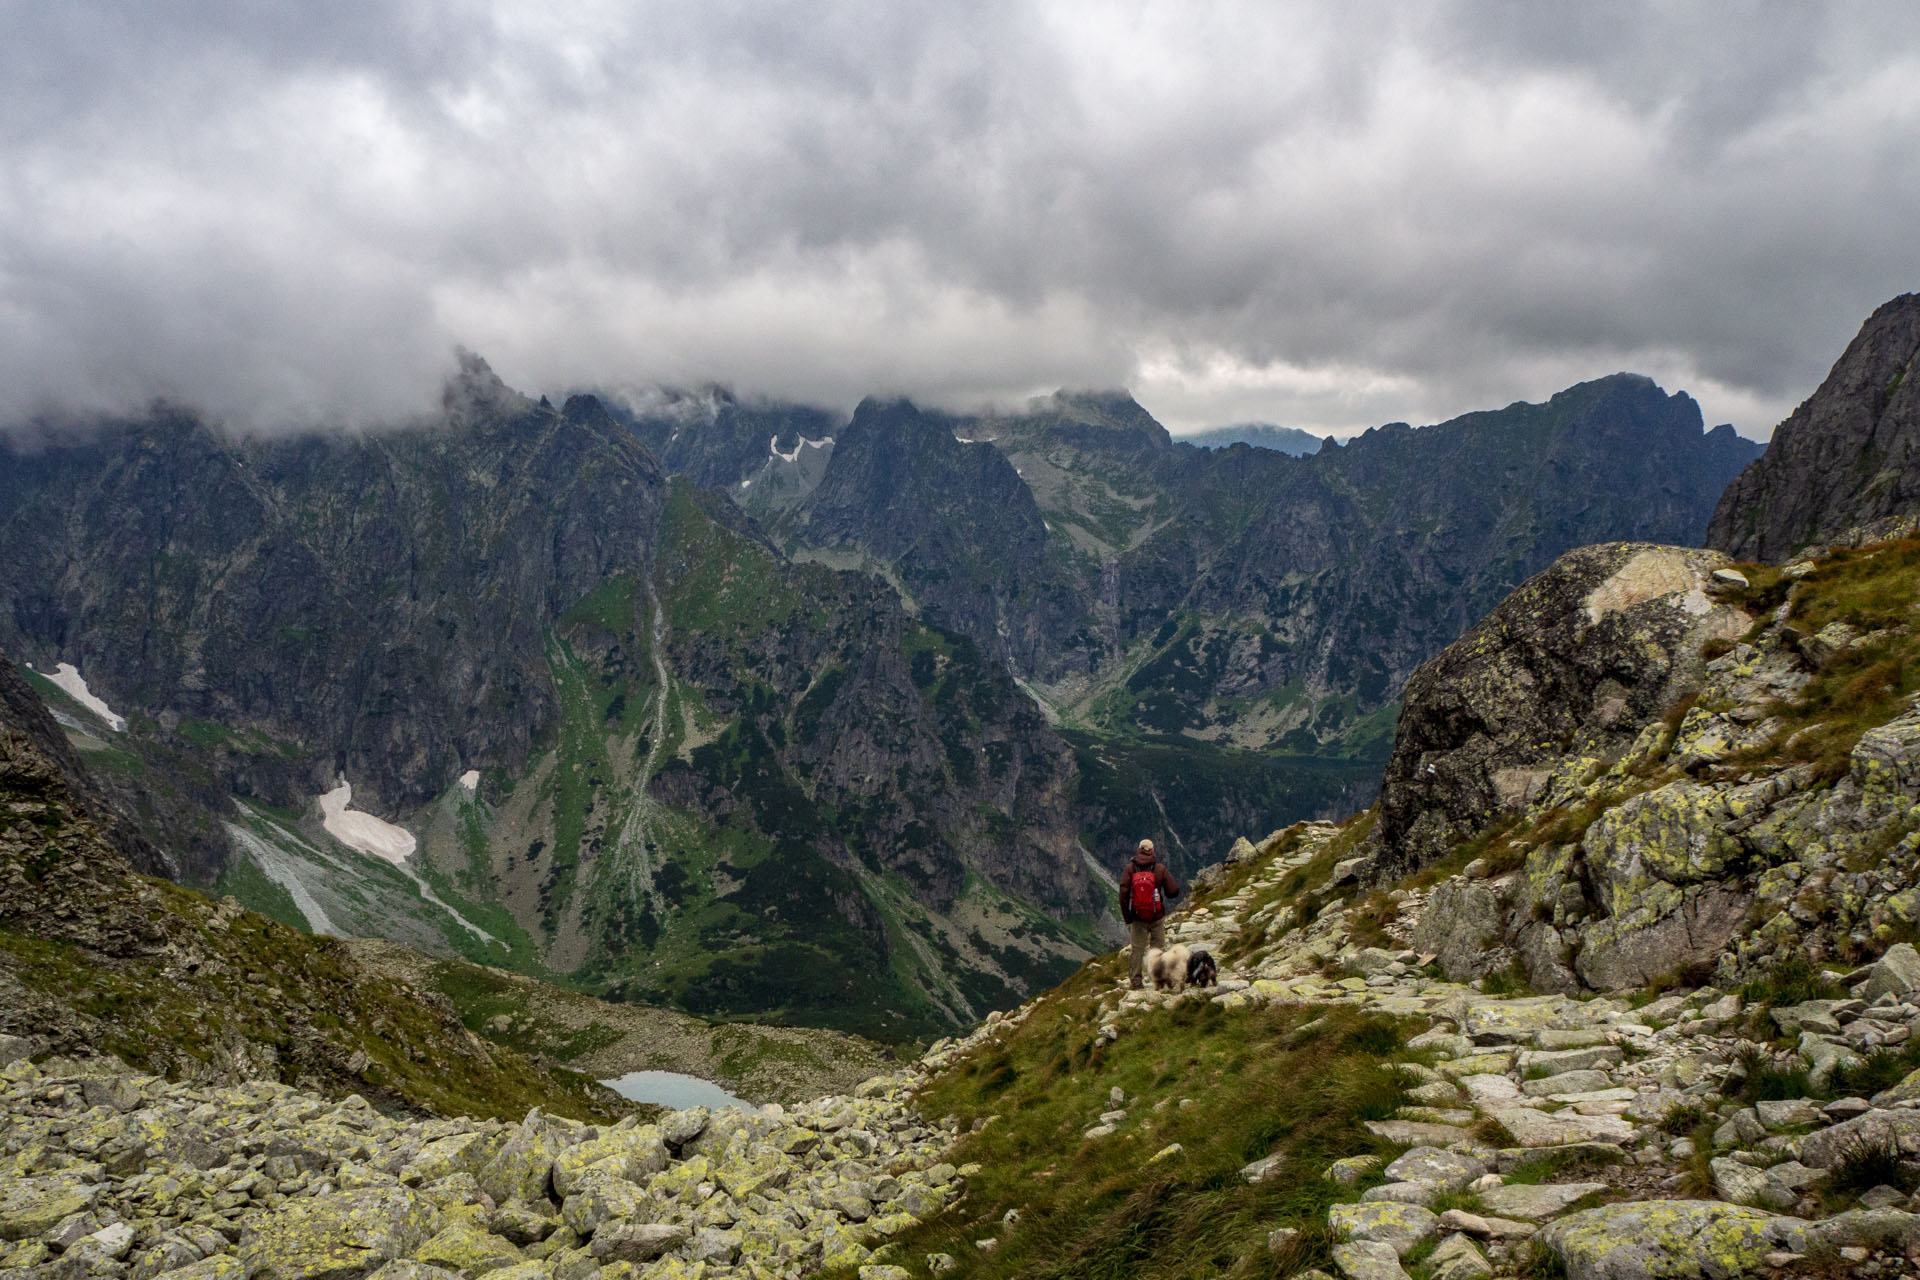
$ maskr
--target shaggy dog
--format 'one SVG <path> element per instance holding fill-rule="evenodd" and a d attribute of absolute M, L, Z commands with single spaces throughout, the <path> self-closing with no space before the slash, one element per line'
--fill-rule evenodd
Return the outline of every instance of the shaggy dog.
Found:
<path fill-rule="evenodd" d="M 1206 950 L 1192 950 L 1189 956 L 1186 967 L 1186 982 L 1196 987 L 1211 987 L 1217 984 L 1217 964 L 1213 956 Z"/>
<path fill-rule="evenodd" d="M 1150 949 L 1146 957 L 1146 968 L 1155 989 L 1171 989 L 1177 993 L 1184 990 L 1187 980 L 1190 952 L 1185 946 L 1176 945 L 1165 949 Z"/>

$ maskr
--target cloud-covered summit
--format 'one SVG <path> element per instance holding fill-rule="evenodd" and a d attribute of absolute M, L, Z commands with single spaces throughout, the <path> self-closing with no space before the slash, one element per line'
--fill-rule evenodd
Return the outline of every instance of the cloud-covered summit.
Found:
<path fill-rule="evenodd" d="M 244 425 L 389 419 L 431 406 L 459 343 L 485 353 L 511 385 L 531 388 L 718 379 L 758 392 L 846 405 L 868 391 L 1009 404 L 1056 385 L 1127 385 L 1173 426 L 1260 418 L 1325 432 L 1539 397 L 1580 378 L 1628 366 L 1694 392 L 1710 415 L 1762 433 L 1812 387 L 1861 317 L 1920 278 L 1920 12 L 1907 4 L 1339 5 L 538 4 L 351 0 L 319 9 L 216 0 L 158 5 L 0 3 L 0 417 L 177 399 Z"/>

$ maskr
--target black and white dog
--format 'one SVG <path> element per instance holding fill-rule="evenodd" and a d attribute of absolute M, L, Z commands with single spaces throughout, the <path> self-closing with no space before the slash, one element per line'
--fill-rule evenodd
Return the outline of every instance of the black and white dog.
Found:
<path fill-rule="evenodd" d="M 1187 984 L 1198 987 L 1210 987 L 1216 985 L 1218 973 L 1216 960 L 1207 950 L 1191 950 L 1187 958 L 1186 976 Z"/>

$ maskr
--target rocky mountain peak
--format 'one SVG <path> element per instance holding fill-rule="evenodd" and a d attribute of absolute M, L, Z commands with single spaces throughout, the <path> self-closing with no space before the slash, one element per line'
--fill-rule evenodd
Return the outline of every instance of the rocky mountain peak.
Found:
<path fill-rule="evenodd" d="M 1767 450 L 1728 487 L 1716 510 L 1707 535 L 1707 544 L 1744 558 L 1779 562 L 1810 544 L 1835 541 L 1854 528 L 1920 512 L 1920 380 L 1914 376 L 1920 355 L 1920 294 L 1905 294 L 1884 304 L 1867 320 L 1818 389 L 1777 428 Z"/>
<path fill-rule="evenodd" d="M 538 407 L 535 402 L 509 388 L 498 376 L 483 357 L 463 348 L 456 353 L 457 371 L 447 382 L 442 392 L 442 408 L 449 422 L 457 427 L 532 411 Z"/>

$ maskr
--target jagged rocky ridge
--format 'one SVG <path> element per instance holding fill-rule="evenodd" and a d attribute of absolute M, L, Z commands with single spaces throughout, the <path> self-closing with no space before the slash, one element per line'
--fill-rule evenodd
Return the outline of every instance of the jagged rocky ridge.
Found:
<path fill-rule="evenodd" d="M 1920 504 L 1920 380 L 1913 375 L 1920 355 L 1920 294 L 1906 294 L 1887 302 L 1869 318 L 1815 393 L 1778 427 L 1765 454 L 1729 485 L 1714 513 L 1706 544 L 1744 558 L 1779 561 L 1810 545 L 1834 541 L 1843 531 L 1912 515 Z"/>
<path fill-rule="evenodd" d="M 1669 396 L 1643 377 L 1620 375 L 1564 390 L 1546 403 L 1478 413 L 1418 431 L 1398 423 L 1305 458 L 1256 449 L 1208 450 L 1177 442 L 1127 395 L 1061 394 L 1016 417 L 963 417 L 868 401 L 840 435 L 821 485 L 774 532 L 797 547 L 853 550 L 885 566 L 932 618 L 971 637 L 1039 687 L 1064 713 L 1098 727 L 1188 735 L 1268 748 L 1317 749 L 1390 701 L 1413 668 L 1565 549 L 1622 537 L 1681 543 L 1699 537 L 1721 489 L 1759 449 L 1724 427 L 1703 433 L 1698 407 L 1684 394 Z"/>
<path fill-rule="evenodd" d="M 105 428 L 92 440 L 8 445 L 0 482 L 2 642 L 41 670 L 70 661 L 130 725 L 77 738 L 120 801 L 175 856 L 170 875 L 230 889 L 289 920 L 328 931 L 382 934 L 705 1014 L 773 1013 L 896 1037 L 956 1024 L 1064 972 L 1096 937 L 1097 884 L 1077 844 L 1074 759 L 1029 700 L 968 642 L 911 619 L 879 579 L 787 562 L 730 503 L 676 481 L 590 397 L 556 409 L 520 398 L 470 360 L 436 424 L 370 436 L 232 441 L 179 414 Z M 312 800 L 345 779 L 357 809 L 406 825 L 419 851 L 403 869 L 347 851 L 322 830 Z"/>
<path fill-rule="evenodd" d="M 1625 988 L 1677 973 L 1745 980 L 1790 953 L 1847 964 L 1896 940 L 1918 920 L 1920 713 L 1911 708 L 1918 545 L 1898 542 L 1781 567 L 1715 568 L 1711 553 L 1622 548 L 1578 552 L 1518 595 L 1417 678 L 1379 809 L 1374 876 L 1384 880 L 1446 857 L 1475 859 L 1473 874 L 1449 881 L 1431 913 L 1425 938 L 1455 976 L 1484 975 L 1515 964 L 1537 988 L 1573 992 Z M 1552 597 L 1579 621 L 1568 635 L 1565 614 L 1526 606 Z"/>

